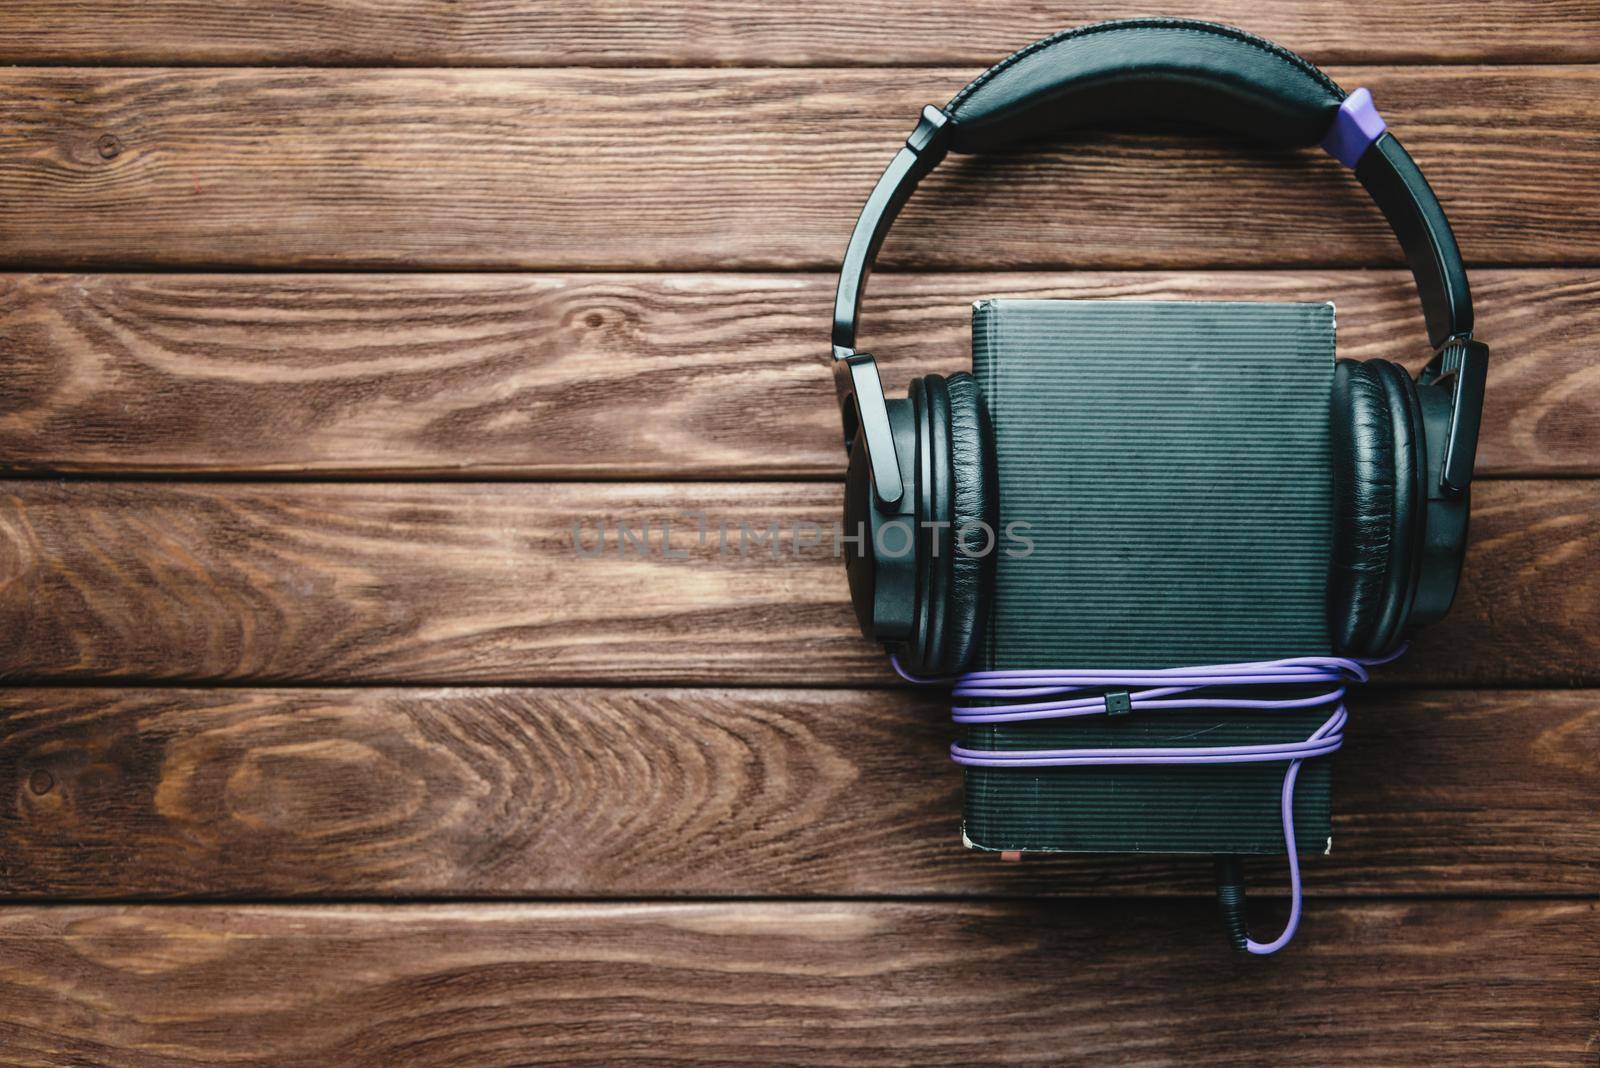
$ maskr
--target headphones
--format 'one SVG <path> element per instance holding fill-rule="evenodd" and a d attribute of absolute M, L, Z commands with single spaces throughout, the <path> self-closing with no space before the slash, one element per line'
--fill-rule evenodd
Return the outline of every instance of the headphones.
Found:
<path fill-rule="evenodd" d="M 1347 657 L 1379 657 L 1396 649 L 1411 628 L 1442 618 L 1453 599 L 1463 560 L 1472 476 L 1486 377 L 1488 347 L 1472 338 L 1473 314 L 1466 272 L 1446 216 L 1418 167 L 1387 129 L 1364 88 L 1348 95 L 1322 71 L 1291 51 L 1235 28 L 1187 19 L 1147 18 L 1093 23 L 1036 41 L 983 73 L 942 108 L 929 105 L 871 193 L 851 236 L 841 268 L 832 326 L 833 364 L 848 456 L 844 542 L 851 598 L 864 635 L 887 645 L 904 667 L 920 675 L 953 675 L 969 666 L 977 650 L 992 588 L 999 495 L 991 430 L 977 382 L 968 372 L 917 378 L 903 400 L 886 400 L 874 358 L 855 349 L 864 284 L 888 229 L 917 185 L 949 152 L 981 153 L 1077 125 L 1145 118 L 1173 119 L 1209 125 L 1283 146 L 1320 145 L 1355 171 L 1398 237 L 1419 292 L 1434 357 L 1416 381 L 1395 361 L 1337 361 L 1331 394 L 1330 437 L 1335 515 L 1328 612 L 1334 646 Z"/>

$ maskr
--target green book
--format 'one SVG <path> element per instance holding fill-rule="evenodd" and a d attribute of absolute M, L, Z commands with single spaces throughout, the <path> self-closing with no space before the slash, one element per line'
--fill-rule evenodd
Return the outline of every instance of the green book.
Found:
<path fill-rule="evenodd" d="M 1332 532 L 1328 424 L 1335 328 L 1332 304 L 991 300 L 973 306 L 973 365 L 994 425 L 1002 529 L 1023 533 L 1033 549 L 1000 554 L 981 667 L 994 669 L 1172 667 L 1331 653 L 1326 604 Z M 1284 764 L 966 769 L 964 833 L 970 846 L 988 850 L 1127 852 L 1283 853 L 1280 797 Z M 1303 712 L 1155 713 L 967 728 L 962 744 L 979 749 L 1257 744 L 1302 740 L 1326 719 L 1321 708 Z M 1296 833 L 1303 852 L 1322 852 L 1330 845 L 1330 757 L 1305 765 L 1296 789 Z"/>

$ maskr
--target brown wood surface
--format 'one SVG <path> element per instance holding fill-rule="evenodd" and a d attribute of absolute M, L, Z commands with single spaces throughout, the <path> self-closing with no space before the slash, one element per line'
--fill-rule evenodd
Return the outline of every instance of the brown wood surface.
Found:
<path fill-rule="evenodd" d="M 0 275 L 0 465 L 13 471 L 586 478 L 841 478 L 839 426 L 823 338 L 836 281 L 830 275 L 113 275 Z M 892 393 L 914 375 L 964 366 L 969 348 L 968 305 L 976 295 L 1088 298 L 1336 301 L 1342 356 L 1424 361 L 1426 346 L 1414 287 L 1405 271 L 1200 272 L 883 275 L 874 278 L 864 336 L 879 354 Z M 1492 340 L 1494 355 L 1478 468 L 1480 476 L 1600 474 L 1599 274 L 1594 270 L 1512 269 L 1474 272 L 1480 335 Z"/>
<path fill-rule="evenodd" d="M 868 4 L 831 0 L 782 4 L 753 0 L 713 0 L 671 5 L 653 0 L 605 0 L 580 4 L 529 3 L 518 0 L 451 0 L 447 3 L 397 4 L 377 0 L 77 0 L 8 0 L 0 9 L 0 63 L 56 63 L 351 65 L 646 65 L 987 64 L 1034 39 L 1081 23 L 1130 15 L 1128 5 L 1086 0 L 1041 5 L 995 0 L 897 0 Z M 1158 13 L 1232 22 L 1279 41 L 1322 63 L 1357 60 L 1417 62 L 1592 61 L 1600 57 L 1600 12 L 1585 0 L 1434 0 L 1426 5 L 1314 0 L 1165 0 Z"/>
<path fill-rule="evenodd" d="M 251 681 L 837 683 L 892 679 L 880 651 L 859 637 L 832 537 L 842 489 L 836 485 L 764 483 L 556 484 L 182 484 L 31 481 L 0 483 L 0 663 L 0 674 L 16 679 Z M 1462 590 L 1448 619 L 1423 633 L 1408 658 L 1383 672 L 1388 680 L 1468 685 L 1599 685 L 1600 481 L 1486 481 L 1475 488 L 1472 540 Z"/>
<path fill-rule="evenodd" d="M 1412 901 L 1318 906 L 1298 951 L 1271 962 L 1217 958 L 1210 902 L 926 904 L 849 902 L 375 907 L 67 907 L 0 909 L 0 1035 L 17 1064 L 380 1066 L 576 1064 L 878 1065 L 1059 1064 L 1372 1066 L 1404 1063 L 1535 1066 L 1592 1064 L 1599 924 L 1594 902 Z"/>
<path fill-rule="evenodd" d="M 1367 85 L 1442 197 L 1473 270 L 1481 333 L 1495 349 L 1466 581 L 1453 614 L 1353 701 L 1350 740 L 1336 767 L 1334 853 L 1306 862 L 1310 899 L 1300 939 L 1271 962 L 1225 956 L 1201 858 L 1083 857 L 1009 864 L 959 847 L 960 785 L 940 697 L 899 685 L 856 631 L 832 542 L 841 467 L 823 337 L 836 261 L 863 197 L 919 110 L 1032 36 L 1127 9 L 990 0 L 532 4 L 511 0 L 8 0 L 1 15 L 0 74 L 0 882 L 0 1065 L 673 1064 L 1593 1065 L 1600 1045 L 1600 839 L 1593 772 L 1600 754 L 1600 441 L 1595 353 L 1600 337 L 1600 7 L 1590 0 L 1176 2 L 1167 12 L 1231 20 L 1305 51 L 1348 87 Z M 968 302 L 987 295 L 1336 300 L 1344 356 L 1421 359 L 1420 324 L 1392 236 L 1354 179 L 1330 160 L 1171 133 L 1084 136 L 942 168 L 909 205 L 869 296 L 866 331 L 897 391 L 909 376 L 966 362 Z M 1258 936 L 1281 922 L 1285 879 L 1279 858 L 1251 863 Z M 575 557 L 572 531 L 606 520 L 613 540 L 600 558 Z M 647 555 L 617 550 L 616 521 L 656 521 Z M 697 543 L 696 513 L 731 524 L 732 550 Z M 738 540 L 782 524 L 776 552 Z"/>
<path fill-rule="evenodd" d="M 946 757 L 949 706 L 935 695 L 903 691 L 564 689 L 127 690 L 91 688 L 0 691 L 0 789 L 9 833 L 0 860 L 0 897 L 128 898 L 151 895 L 264 898 L 994 895 L 1206 894 L 1213 874 L 1207 858 L 1091 856 L 1009 863 L 960 848 L 960 772 Z M 1336 765 L 1334 852 L 1305 862 L 1313 894 L 1600 894 L 1600 826 L 1593 821 L 1593 769 L 1600 760 L 1600 692 L 1367 690 L 1353 696 L 1350 738 Z M 1251 862 L 1251 884 L 1263 893 L 1286 882 L 1281 857 Z"/>
<path fill-rule="evenodd" d="M 144 70 L 20 68 L 0 70 L 7 120 L 0 128 L 0 263 L 46 267 L 151 265 L 221 267 L 833 268 L 869 187 L 925 102 L 946 99 L 972 71 L 623 70 Z M 1054 266 L 1364 266 L 1399 263 L 1398 244 L 1356 180 L 1322 153 L 1252 150 L 1206 138 L 1148 138 L 1126 133 L 1068 139 L 1045 151 L 953 160 L 924 183 L 885 248 L 884 263 L 952 268 Z M 1470 261 L 1481 264 L 1589 264 L 1600 262 L 1600 213 L 1589 194 L 1600 182 L 1600 69 L 1587 66 L 1332 68 L 1343 83 L 1369 86 L 1438 191 Z"/>

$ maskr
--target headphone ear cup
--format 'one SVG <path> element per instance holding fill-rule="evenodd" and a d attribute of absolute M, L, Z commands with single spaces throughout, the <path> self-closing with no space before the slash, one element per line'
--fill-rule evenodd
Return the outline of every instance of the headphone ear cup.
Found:
<path fill-rule="evenodd" d="M 1349 655 L 1365 655 L 1376 628 L 1387 578 L 1394 512 L 1394 442 L 1385 389 L 1371 366 L 1343 358 L 1336 363 L 1331 400 L 1330 436 L 1335 521 L 1333 567 L 1330 579 L 1330 624 L 1337 649 Z"/>
<path fill-rule="evenodd" d="M 1338 361 L 1335 369 L 1330 425 L 1335 517 L 1333 569 L 1330 584 L 1330 623 L 1337 650 L 1351 656 L 1378 656 L 1390 651 L 1402 633 L 1415 587 L 1418 488 L 1421 466 L 1415 416 L 1414 385 L 1404 370 L 1388 361 Z"/>
<path fill-rule="evenodd" d="M 949 397 L 952 500 L 952 549 L 946 607 L 944 673 L 960 672 L 971 663 L 979 647 L 993 583 L 998 540 L 998 492 L 991 426 L 978 384 L 972 375 L 963 371 L 949 376 L 946 385 Z"/>

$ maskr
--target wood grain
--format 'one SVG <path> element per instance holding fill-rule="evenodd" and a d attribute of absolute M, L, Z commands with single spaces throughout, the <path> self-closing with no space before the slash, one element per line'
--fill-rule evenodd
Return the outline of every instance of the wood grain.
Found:
<path fill-rule="evenodd" d="M 902 691 L 537 689 L 167 690 L 95 689 L 0 690 L 1 897 L 93 898 L 174 895 L 231 898 L 547 897 L 1207 894 L 1213 873 L 1207 858 L 1077 856 L 1013 864 L 960 847 L 960 772 L 947 760 L 948 708 L 934 695 Z M 1600 755 L 1600 692 L 1368 690 L 1352 700 L 1354 724 L 1337 764 L 1334 853 L 1306 862 L 1313 894 L 1600 894 L 1592 771 Z M 1253 862 L 1250 883 L 1261 892 L 1284 887 L 1282 859 Z"/>
<path fill-rule="evenodd" d="M 588 2 L 321 0 L 13 0 L 0 6 L 0 65 L 0 145 L 0 268 L 0 290 L 0 473 L 0 537 L 0 900 L 0 1062 L 21 1065 L 1000 1064 L 1295 1065 L 1592 1063 L 1600 1041 L 1593 769 L 1600 754 L 1600 689 L 1490 689 L 1600 685 L 1600 473 L 1592 354 L 1600 244 L 1600 65 L 1600 33 L 1600 9 L 1586 0 L 1388 5 L 1285 0 L 1168 10 L 1247 23 L 1367 86 L 1429 174 L 1458 227 L 1496 358 L 1482 468 L 1468 580 L 1453 615 L 1361 696 L 1338 774 L 1335 854 L 1310 861 L 1311 908 L 1292 954 L 1263 964 L 1227 956 L 1208 893 L 1203 862 L 1109 856 L 1007 864 L 959 848 L 959 786 L 938 697 L 897 686 L 855 630 L 830 538 L 837 484 L 839 470 L 821 343 L 832 269 L 862 198 L 918 109 L 1032 36 L 1116 12 L 1101 5 Z M 1338 299 L 1346 356 L 1415 355 L 1415 311 L 1392 238 L 1353 180 L 1330 161 L 1171 134 L 1096 136 L 945 167 L 917 197 L 885 252 L 887 266 L 963 273 L 879 275 L 867 324 L 892 380 L 964 362 L 967 300 L 980 295 Z M 698 518 L 781 528 L 774 543 L 722 554 L 694 534 Z M 655 528 L 650 550 L 576 554 L 573 527 Z M 82 274 L 83 270 L 510 272 L 354 276 Z M 1265 861 L 1251 869 L 1261 927 L 1280 921 L 1282 873 Z"/>
<path fill-rule="evenodd" d="M 972 71 L 598 70 L 147 70 L 14 68 L 0 71 L 8 120 L 0 130 L 0 262 L 21 266 L 537 268 L 832 268 L 867 192 L 925 101 L 946 99 Z M 885 249 L 885 263 L 943 268 L 1032 267 L 1374 266 L 1399 264 L 1398 245 L 1354 178 L 1322 154 L 1247 149 L 1206 139 L 1121 135 L 1074 138 L 1043 151 L 956 160 L 940 169 L 914 199 Z M 1600 262 L 1600 214 L 1588 193 L 1600 182 L 1600 67 L 1520 67 L 1334 68 L 1342 82 L 1369 86 L 1450 210 L 1467 258 L 1478 264 L 1575 265 Z"/>
<path fill-rule="evenodd" d="M 822 339 L 835 279 L 824 275 L 0 275 L 0 469 L 17 472 L 170 473 L 482 478 L 842 478 L 838 422 Z M 893 392 L 914 375 L 964 366 L 969 345 L 967 304 L 975 297 L 1001 295 L 1060 298 L 1336 300 L 1342 356 L 1404 358 L 1416 367 L 1426 356 L 1414 288 L 1404 271 L 881 275 L 874 281 L 866 329 Z M 1600 277 L 1594 270 L 1484 269 L 1473 273 L 1480 334 L 1495 352 L 1477 470 L 1488 475 L 1600 475 L 1600 371 L 1592 354 L 1600 344 Z"/>
<path fill-rule="evenodd" d="M 1244 1066 L 1412 1064 L 1568 1066 L 1592 1059 L 1600 930 L 1594 902 L 1317 904 L 1293 952 L 1268 963 L 1226 955 L 1210 902 L 1111 904 L 754 903 L 383 907 L 81 907 L 0 909 L 0 1040 L 19 1065 L 106 1063 L 150 1068 L 210 1063 L 286 1066 L 609 1064 L 953 1065 L 1058 1063 L 1064 1050 L 1083 1063 Z"/>
<path fill-rule="evenodd" d="M 859 638 L 832 539 L 842 490 L 836 485 L 751 483 L 569 484 L 176 484 L 27 481 L 0 483 L 0 634 L 0 676 L 39 680 L 87 679 L 218 681 L 832 683 L 891 681 L 881 654 Z M 1599 684 L 1600 481 L 1488 481 L 1477 487 L 1466 581 L 1448 620 L 1426 632 L 1388 678 L 1459 686 Z"/>
<path fill-rule="evenodd" d="M 530 4 L 506 0 L 455 0 L 447 4 L 394 5 L 376 0 L 143 0 L 135 6 L 108 0 L 10 0 L 0 11 L 0 63 L 56 63 L 330 65 L 873 65 L 938 64 L 985 65 L 1036 38 L 1079 23 L 1129 15 L 1127 6 L 1086 0 L 1042 6 L 1003 0 L 928 3 L 891 0 L 866 6 L 822 0 L 776 6 L 756 0 L 703 0 L 692 5 L 623 0 L 578 5 Z M 1600 13 L 1582 0 L 1546 0 L 1517 4 L 1483 0 L 1438 0 L 1425 6 L 1384 4 L 1371 0 L 1330 5 L 1313 0 L 1167 0 L 1160 13 L 1231 22 L 1277 40 L 1320 62 L 1425 62 L 1582 61 L 1600 59 Z"/>

